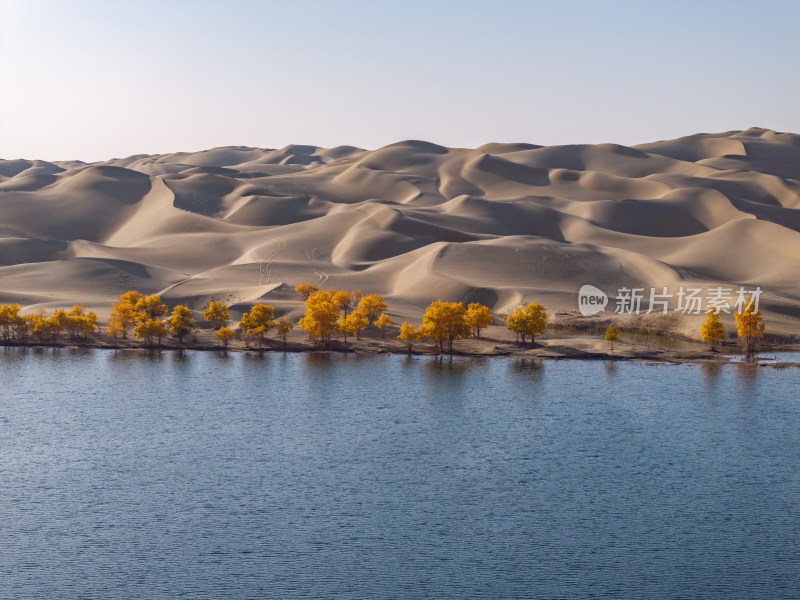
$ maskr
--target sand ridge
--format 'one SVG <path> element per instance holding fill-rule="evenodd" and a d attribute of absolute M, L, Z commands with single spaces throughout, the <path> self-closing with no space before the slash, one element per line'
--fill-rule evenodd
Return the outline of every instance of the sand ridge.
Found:
<path fill-rule="evenodd" d="M 412 139 L 371 151 L 345 146 L 330 149 L 297 145 L 276 149 L 233 147 L 150 156 L 141 155 L 89 164 L 78 161 L 0 160 L 0 302 L 20 302 L 26 309 L 62 307 L 81 300 L 104 315 L 111 300 L 129 289 L 162 294 L 169 304 L 184 303 L 196 309 L 214 297 L 241 308 L 258 299 L 274 304 L 280 313 L 297 314 L 301 304 L 290 290 L 300 281 L 385 294 L 396 316 L 415 317 L 433 299 L 480 301 L 503 313 L 522 300 L 538 300 L 554 311 L 575 311 L 578 287 L 590 282 L 612 294 L 620 287 L 761 286 L 764 311 L 774 328 L 800 333 L 800 135 L 753 128 L 625 147 L 613 144 L 554 146 L 490 143 L 475 149 L 450 148 Z"/>

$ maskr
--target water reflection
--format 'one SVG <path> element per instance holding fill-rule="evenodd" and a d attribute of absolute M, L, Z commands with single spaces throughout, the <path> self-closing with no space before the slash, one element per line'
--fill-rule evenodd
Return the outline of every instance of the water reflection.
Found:
<path fill-rule="evenodd" d="M 469 371 L 480 365 L 471 360 L 452 356 L 436 356 L 428 358 L 424 361 L 422 371 L 424 376 L 423 380 L 426 386 L 426 392 L 428 397 L 437 401 L 447 398 L 452 401 L 456 401 L 459 406 L 461 401 L 470 392 L 470 388 L 466 385 Z"/>
<path fill-rule="evenodd" d="M 718 384 L 724 365 L 712 363 L 704 363 L 699 366 L 704 386 L 707 390 L 711 391 L 715 390 Z"/>
<path fill-rule="evenodd" d="M 545 365 L 542 359 L 519 358 L 517 359 L 512 359 L 509 364 L 510 370 L 514 374 L 522 377 L 533 383 L 540 383 L 545 374 Z"/>
<path fill-rule="evenodd" d="M 68 348 L 62 348 L 65 354 L 76 357 L 85 357 L 93 355 L 95 351 L 93 348 L 85 347 L 70 347 Z"/>
<path fill-rule="evenodd" d="M 108 354 L 110 360 L 117 362 L 129 361 L 137 358 L 141 355 L 141 351 L 137 349 L 115 349 Z"/>
<path fill-rule="evenodd" d="M 335 353 L 323 352 L 308 352 L 303 355 L 302 362 L 309 372 L 315 376 L 323 376 L 334 371 L 338 362 L 343 358 Z"/>
<path fill-rule="evenodd" d="M 756 390 L 758 375 L 760 367 L 757 359 L 748 359 L 736 364 L 735 369 L 735 381 L 737 389 L 742 393 L 748 395 L 752 395 Z"/>
<path fill-rule="evenodd" d="M 146 368 L 147 363 L 156 364 L 164 362 L 172 352 L 166 353 L 156 349 L 120 349 L 108 351 L 106 355 L 115 372 L 119 372 L 123 369 L 135 369 Z"/>
<path fill-rule="evenodd" d="M 401 367 L 406 368 L 413 367 L 417 366 L 419 359 L 413 355 L 409 354 L 405 354 L 407 355 L 402 355 L 398 357 L 399 363 Z"/>
<path fill-rule="evenodd" d="M 179 365 L 185 365 L 189 363 L 191 359 L 188 353 L 182 349 L 171 353 L 172 363 Z"/>
<path fill-rule="evenodd" d="M 606 375 L 610 376 L 614 376 L 618 373 L 619 367 L 617 361 L 609 360 L 604 362 L 604 368 Z"/>
<path fill-rule="evenodd" d="M 260 363 L 264 362 L 268 359 L 268 355 L 264 352 L 252 351 L 248 351 L 241 354 L 244 362 L 253 362 Z M 223 351 L 225 356 L 227 356 L 227 351 Z"/>
<path fill-rule="evenodd" d="M 140 351 L 142 352 L 141 356 L 148 362 L 162 362 L 166 359 L 168 354 L 173 354 L 170 352 L 166 353 L 160 349 L 156 348 L 151 348 Z"/>
<path fill-rule="evenodd" d="M 27 356 L 29 348 L 23 347 L 15 347 L 5 346 L 0 349 L 0 355 L 2 358 L 4 363 L 15 363 L 19 362 Z"/>
<path fill-rule="evenodd" d="M 461 375 L 481 365 L 480 359 L 463 359 L 453 356 L 436 356 L 426 361 L 424 367 L 426 374 L 433 376 L 452 375 Z"/>

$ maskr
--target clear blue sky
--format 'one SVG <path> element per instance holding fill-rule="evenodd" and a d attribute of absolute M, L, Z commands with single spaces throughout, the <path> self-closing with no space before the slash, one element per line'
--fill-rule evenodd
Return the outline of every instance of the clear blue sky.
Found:
<path fill-rule="evenodd" d="M 333 146 L 346 143 L 371 149 L 406 138 L 424 139 L 451 146 L 475 146 L 491 141 L 523 141 L 542 144 L 614 142 L 632 144 L 694 133 L 759 126 L 800 133 L 800 37 L 800 0 L 745 1 L 448 1 L 180 1 L 0 0 L 0 157 L 98 160 L 135 154 L 202 149 L 222 145 L 282 146 L 293 143 Z"/>

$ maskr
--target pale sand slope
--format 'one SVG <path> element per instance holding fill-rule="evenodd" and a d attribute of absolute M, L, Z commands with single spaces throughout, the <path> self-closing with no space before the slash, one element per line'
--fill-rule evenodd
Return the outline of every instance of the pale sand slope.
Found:
<path fill-rule="evenodd" d="M 19 301 L 27 310 L 67 306 L 79 300 L 106 314 L 109 302 L 128 289 L 161 294 L 170 304 L 185 303 L 196 310 L 212 298 L 224 300 L 240 312 L 259 299 L 296 318 L 303 308 L 292 288 L 301 281 L 342 289 L 358 288 L 387 295 L 393 316 L 418 320 L 424 306 L 435 299 L 481 301 L 502 314 L 521 301 L 537 300 L 553 311 L 575 311 L 577 289 L 590 282 L 613 295 L 619 287 L 664 288 L 761 286 L 763 309 L 774 330 L 800 332 L 800 136 L 755 128 L 626 147 L 608 144 L 543 147 L 527 144 L 490 144 L 474 149 L 448 148 L 420 141 L 405 141 L 370 152 L 351 147 L 290 146 L 280 150 L 231 147 L 192 153 L 132 157 L 97 163 L 0 160 L 0 302 Z"/>

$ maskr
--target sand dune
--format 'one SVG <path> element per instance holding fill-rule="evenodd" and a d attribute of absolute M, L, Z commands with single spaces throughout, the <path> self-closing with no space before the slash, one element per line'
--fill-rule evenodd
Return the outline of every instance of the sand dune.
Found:
<path fill-rule="evenodd" d="M 761 301 L 775 329 L 800 334 L 800 135 L 753 128 L 625 147 L 613 144 L 553 146 L 490 143 L 475 149 L 449 148 L 422 141 L 404 141 L 371 151 L 345 146 L 329 149 L 301 144 L 275 149 L 232 147 L 164 155 L 141 155 L 89 164 L 76 161 L 0 160 L 0 302 L 20 301 L 26 308 L 64 306 L 83 300 L 104 314 L 110 301 L 127 289 L 161 293 L 170 304 L 186 303 L 196 309 L 211 298 L 223 299 L 241 311 L 258 298 L 275 304 L 279 313 L 297 314 L 302 304 L 291 288 L 303 280 L 325 287 L 359 288 L 387 295 L 394 315 L 418 319 L 424 306 L 436 298 L 483 302 L 502 313 L 522 301 L 537 299 L 556 312 L 577 311 L 577 289 L 589 282 L 614 295 L 620 287 L 663 288 L 761 286 Z"/>

